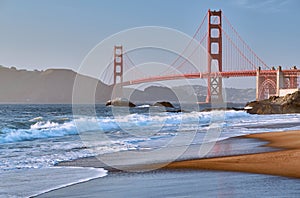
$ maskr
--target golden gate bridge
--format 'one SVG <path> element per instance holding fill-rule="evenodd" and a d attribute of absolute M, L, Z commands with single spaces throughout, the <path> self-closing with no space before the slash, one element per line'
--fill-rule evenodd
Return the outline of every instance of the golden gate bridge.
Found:
<path fill-rule="evenodd" d="M 143 73 L 144 77 L 125 81 L 123 79 L 123 75 L 125 71 L 136 66 L 128 54 L 123 52 L 123 46 L 114 46 L 113 67 L 106 69 L 105 76 L 110 76 L 110 84 L 121 87 L 126 86 L 152 82 L 182 79 L 207 79 L 207 93 L 206 102 L 223 102 L 223 96 L 222 91 L 223 89 L 222 78 L 245 77 L 256 77 L 256 100 L 264 99 L 272 95 L 279 95 L 280 90 L 287 89 L 296 89 L 298 85 L 297 79 L 300 75 L 300 71 L 295 66 L 290 69 L 284 70 L 280 66 L 277 68 L 268 66 L 249 46 L 241 37 L 226 17 L 221 10 L 217 11 L 208 11 L 191 40 L 196 40 L 202 46 L 206 46 L 207 56 L 207 60 L 206 71 L 202 72 L 197 71 L 187 72 L 186 68 L 189 62 L 183 54 L 189 51 L 189 57 L 193 55 L 197 49 L 189 49 L 193 46 L 190 41 L 182 52 L 169 66 L 175 70 L 180 70 L 180 73 L 174 73 L 169 69 L 162 71 L 159 75 L 153 76 L 148 76 Z"/>

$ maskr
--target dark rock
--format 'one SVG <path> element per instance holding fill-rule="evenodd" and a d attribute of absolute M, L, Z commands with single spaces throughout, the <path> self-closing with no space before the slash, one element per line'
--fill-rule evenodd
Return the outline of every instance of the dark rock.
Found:
<path fill-rule="evenodd" d="M 161 102 L 157 102 L 153 104 L 153 106 L 166 107 L 170 108 L 174 108 L 174 106 L 169 102 L 163 101 Z"/>
<path fill-rule="evenodd" d="M 244 110 L 244 108 L 230 107 L 226 107 L 222 108 L 208 108 L 201 110 L 201 112 L 205 112 L 218 111 L 228 111 L 229 110 L 240 111 Z"/>
<path fill-rule="evenodd" d="M 157 102 L 152 105 L 153 106 L 159 107 L 163 107 L 165 108 L 160 108 L 160 111 L 175 113 L 186 112 L 188 112 L 179 108 L 175 108 L 170 102 L 163 101 L 161 102 Z"/>
<path fill-rule="evenodd" d="M 300 113 L 300 91 L 297 91 L 292 94 L 288 94 L 284 97 L 272 96 L 268 99 L 260 101 L 254 101 L 246 104 L 245 108 L 244 108 L 248 113 L 253 114 L 281 114 L 296 113 Z"/>
<path fill-rule="evenodd" d="M 166 112 L 168 112 L 175 113 L 186 112 L 186 111 L 179 109 L 175 109 L 171 108 L 173 109 L 167 109 Z"/>
<path fill-rule="evenodd" d="M 106 106 L 112 105 L 113 106 L 128 107 L 136 107 L 136 105 L 125 98 L 115 98 L 117 99 L 107 101 L 106 104 Z"/>

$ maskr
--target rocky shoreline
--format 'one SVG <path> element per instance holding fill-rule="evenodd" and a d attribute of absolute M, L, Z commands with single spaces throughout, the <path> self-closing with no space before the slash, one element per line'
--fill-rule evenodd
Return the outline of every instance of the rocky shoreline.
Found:
<path fill-rule="evenodd" d="M 246 104 L 245 109 L 248 113 L 253 114 L 283 114 L 296 113 L 300 113 L 300 91 L 297 91 L 291 94 L 287 94 L 286 96 L 280 97 L 276 96 L 272 96 L 268 99 L 259 101 L 253 101 L 249 103 Z"/>

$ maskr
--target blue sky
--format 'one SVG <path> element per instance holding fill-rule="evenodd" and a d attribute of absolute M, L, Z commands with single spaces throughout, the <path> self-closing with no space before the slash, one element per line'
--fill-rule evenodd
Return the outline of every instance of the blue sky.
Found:
<path fill-rule="evenodd" d="M 133 27 L 154 25 L 174 28 L 192 36 L 204 17 L 208 9 L 221 9 L 242 37 L 263 60 L 269 65 L 281 65 L 285 66 L 300 65 L 300 37 L 300 11 L 300 1 L 296 0 L 229 0 L 225 1 L 209 0 L 153 0 L 149 1 L 143 0 L 24 0 L 0 0 L 0 65 L 9 66 L 15 66 L 19 68 L 43 70 L 49 68 L 70 68 L 76 70 L 88 52 L 101 41 L 107 37 L 122 30 Z"/>

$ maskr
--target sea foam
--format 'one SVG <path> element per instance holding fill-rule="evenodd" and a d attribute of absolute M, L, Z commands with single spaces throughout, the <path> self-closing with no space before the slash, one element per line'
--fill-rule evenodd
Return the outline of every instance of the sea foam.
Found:
<path fill-rule="evenodd" d="M 33 119 L 36 123 L 32 124 L 29 129 L 18 129 L 4 128 L 1 130 L 2 134 L 0 136 L 0 143 L 8 143 L 32 140 L 67 136 L 70 135 L 76 135 L 79 133 L 87 131 L 95 131 L 99 130 L 105 132 L 111 132 L 123 130 L 128 131 L 142 130 L 159 132 L 160 130 L 176 132 L 178 130 L 196 130 L 202 126 L 208 126 L 215 121 L 212 116 L 221 116 L 221 120 L 249 117 L 249 115 L 245 112 L 228 111 L 219 115 L 219 114 L 208 112 L 173 113 L 164 112 L 152 114 L 139 114 L 135 113 L 122 116 L 123 115 L 117 115 L 114 117 L 101 117 L 97 118 L 89 117 L 80 117 L 70 121 L 67 120 L 62 123 L 51 121 L 42 121 L 42 117 L 38 117 Z"/>

